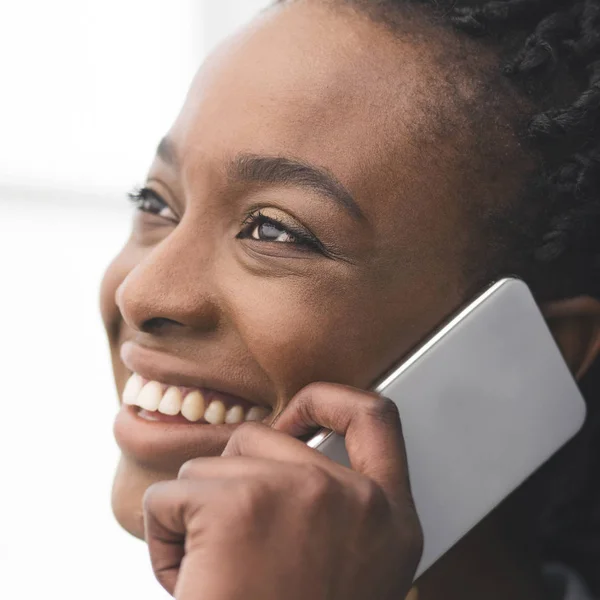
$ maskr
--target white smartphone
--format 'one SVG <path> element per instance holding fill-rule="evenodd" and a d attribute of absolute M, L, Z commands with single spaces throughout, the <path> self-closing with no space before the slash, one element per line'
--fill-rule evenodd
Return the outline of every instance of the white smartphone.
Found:
<path fill-rule="evenodd" d="M 519 280 L 509 278 L 497 282 L 450 320 L 403 362 L 382 379 L 374 390 L 397 404 L 403 425 L 411 486 L 424 534 L 424 552 L 415 577 L 426 570 L 579 431 L 584 422 L 586 411 L 584 400 L 527 286 Z M 349 465 L 343 438 L 324 429 L 307 443 L 341 464 Z"/>

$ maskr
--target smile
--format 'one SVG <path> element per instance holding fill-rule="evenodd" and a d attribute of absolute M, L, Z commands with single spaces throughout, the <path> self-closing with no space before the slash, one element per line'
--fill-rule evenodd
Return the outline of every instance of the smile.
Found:
<path fill-rule="evenodd" d="M 168 385 L 157 381 L 148 380 L 134 372 L 124 387 L 122 398 L 123 404 L 139 408 L 138 416 L 147 420 L 218 425 L 227 424 L 237 424 L 247 421 L 263 421 L 271 412 L 263 407 L 249 405 L 220 394 L 218 398 L 213 397 L 217 394 L 208 390 L 194 388 Z"/>

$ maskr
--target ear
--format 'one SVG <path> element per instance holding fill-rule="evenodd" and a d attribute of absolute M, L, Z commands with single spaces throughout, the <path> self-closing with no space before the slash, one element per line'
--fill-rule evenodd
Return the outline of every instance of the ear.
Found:
<path fill-rule="evenodd" d="M 600 353 L 600 301 L 588 296 L 574 298 L 544 304 L 541 308 L 553 335 L 567 363 L 575 377 L 579 380 L 588 371 Z"/>

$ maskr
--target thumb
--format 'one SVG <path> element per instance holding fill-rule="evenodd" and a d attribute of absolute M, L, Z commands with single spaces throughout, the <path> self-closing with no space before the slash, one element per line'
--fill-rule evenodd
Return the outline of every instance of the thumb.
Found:
<path fill-rule="evenodd" d="M 372 479 L 383 489 L 390 500 L 405 501 L 407 497 L 411 499 L 405 448 L 399 414 L 394 403 L 376 394 L 337 384 L 325 383 L 314 383 L 300 390 L 273 424 L 273 428 L 295 437 L 303 436 L 319 427 L 325 427 L 344 437 L 351 466 L 356 471 Z"/>

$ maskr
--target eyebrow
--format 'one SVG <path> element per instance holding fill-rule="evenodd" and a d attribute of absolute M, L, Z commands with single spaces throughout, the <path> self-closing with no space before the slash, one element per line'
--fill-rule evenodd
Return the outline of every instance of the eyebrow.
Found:
<path fill-rule="evenodd" d="M 271 156 L 262 156 L 250 154 L 240 154 L 229 164 L 228 175 L 233 181 L 246 183 L 273 184 L 302 187 L 313 191 L 334 201 L 348 212 L 357 220 L 365 220 L 364 214 L 350 193 L 331 173 L 324 169 L 302 161 L 285 157 Z"/>
<path fill-rule="evenodd" d="M 365 220 L 364 214 L 350 193 L 336 177 L 325 169 L 300 160 L 278 156 L 263 156 L 246 153 L 241 153 L 234 158 L 228 166 L 227 173 L 230 179 L 235 182 L 266 184 L 275 184 L 301 187 L 308 189 L 332 200 L 347 211 L 356 220 Z M 157 150 L 157 156 L 167 164 L 179 170 L 180 163 L 174 145 L 168 137 L 164 137 L 159 144 Z"/>

